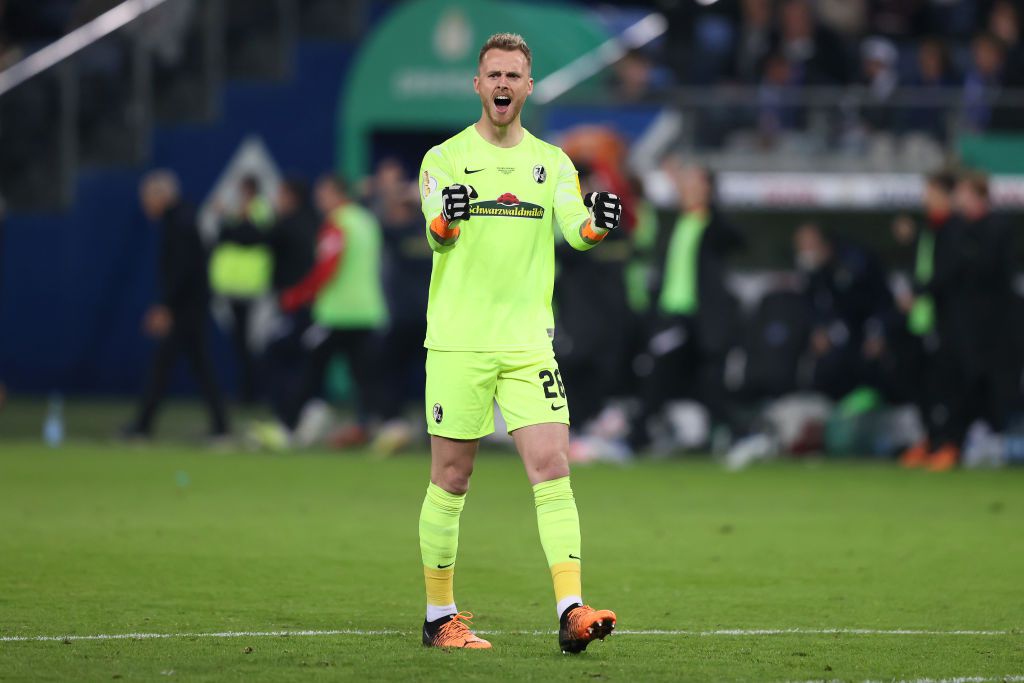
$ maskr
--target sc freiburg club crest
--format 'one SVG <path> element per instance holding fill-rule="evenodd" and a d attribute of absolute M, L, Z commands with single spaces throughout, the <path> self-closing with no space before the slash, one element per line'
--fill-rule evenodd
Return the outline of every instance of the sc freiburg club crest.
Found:
<path fill-rule="evenodd" d="M 546 180 L 546 171 L 543 165 L 536 165 L 533 170 L 533 176 L 535 180 L 539 184 L 543 184 Z"/>
<path fill-rule="evenodd" d="M 478 202 L 471 205 L 470 216 L 484 216 L 541 219 L 544 215 L 545 209 L 539 205 L 520 201 L 513 193 L 504 193 L 495 200 Z"/>

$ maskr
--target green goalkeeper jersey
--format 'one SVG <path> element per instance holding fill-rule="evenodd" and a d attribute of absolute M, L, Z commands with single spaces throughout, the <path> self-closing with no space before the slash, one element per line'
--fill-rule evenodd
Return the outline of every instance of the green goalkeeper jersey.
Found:
<path fill-rule="evenodd" d="M 553 221 L 557 223 L 569 245 L 586 251 L 598 242 L 588 225 L 589 212 L 583 203 L 576 169 L 564 152 L 524 131 L 523 139 L 513 148 L 501 148 L 488 143 L 472 125 L 426 153 L 419 173 L 422 208 L 427 224 L 427 238 L 434 252 L 428 304 L 426 348 L 441 351 L 502 351 L 550 349 L 554 331 L 552 297 L 555 270 Z M 442 212 L 442 188 L 454 184 L 472 185 L 479 196 L 470 202 L 470 219 L 453 223 L 459 231 L 450 239 L 440 239 L 431 226 Z"/>

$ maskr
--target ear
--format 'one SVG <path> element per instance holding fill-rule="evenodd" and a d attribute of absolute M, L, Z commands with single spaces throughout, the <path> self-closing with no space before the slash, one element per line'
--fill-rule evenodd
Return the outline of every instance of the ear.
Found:
<path fill-rule="evenodd" d="M 532 94 L 534 86 L 534 80 L 531 76 L 528 80 L 528 85 L 526 93 L 528 95 Z"/>
<path fill-rule="evenodd" d="M 478 94 L 479 94 L 480 90 L 479 89 L 479 76 L 474 76 L 473 79 L 473 84 L 474 92 Z"/>

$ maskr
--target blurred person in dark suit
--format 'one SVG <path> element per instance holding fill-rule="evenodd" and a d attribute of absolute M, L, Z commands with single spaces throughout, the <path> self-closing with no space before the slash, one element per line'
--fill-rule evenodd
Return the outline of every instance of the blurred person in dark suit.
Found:
<path fill-rule="evenodd" d="M 865 361 L 879 352 L 885 338 L 885 321 L 893 307 L 884 269 L 872 253 L 858 246 L 840 242 L 813 223 L 805 223 L 794 232 L 794 253 L 797 267 L 804 277 L 804 294 L 810 314 L 812 326 L 808 346 L 814 362 L 812 389 L 838 400 L 863 383 Z"/>
<path fill-rule="evenodd" d="M 955 202 L 964 226 L 959 252 L 959 277 L 951 302 L 959 324 L 950 332 L 962 375 L 962 409 L 961 424 L 964 435 L 972 422 L 982 420 L 996 433 L 1002 432 L 1007 427 L 1008 413 L 1016 398 L 1019 373 L 1012 331 L 1014 304 L 1012 280 L 1014 273 L 1012 235 L 1003 217 L 992 212 L 988 176 L 970 171 L 959 178 L 955 192 Z M 954 468 L 958 462 L 952 458 L 940 459 L 932 458 L 927 466 L 935 472 Z"/>
<path fill-rule="evenodd" d="M 669 230 L 660 231 L 654 252 L 664 257 L 656 266 L 652 282 L 652 299 L 655 303 L 646 351 L 636 361 L 640 394 L 640 410 L 631 424 L 629 444 L 635 451 L 645 448 L 650 442 L 649 421 L 658 417 L 669 400 L 689 395 L 703 403 L 714 421 L 731 428 L 736 424 L 724 384 L 725 357 L 738 340 L 738 304 L 726 286 L 727 258 L 745 244 L 741 234 L 719 211 L 714 202 L 715 187 L 713 174 L 706 168 L 672 161 L 665 165 L 677 185 L 680 202 L 680 214 Z"/>
<path fill-rule="evenodd" d="M 206 343 L 206 326 L 210 292 L 207 275 L 207 256 L 200 239 L 194 208 L 182 199 L 178 179 L 170 170 L 154 170 L 143 178 L 140 191 L 141 204 L 146 217 L 160 225 L 158 300 L 146 313 L 143 324 L 146 333 L 159 340 L 136 417 L 122 432 L 128 438 L 151 438 L 154 427 L 154 419 L 165 393 L 170 373 L 180 355 L 186 358 L 199 385 L 210 418 L 210 435 L 215 438 L 227 437 L 228 425 L 223 403 Z"/>
<path fill-rule="evenodd" d="M 288 177 L 279 186 L 275 204 L 276 221 L 267 238 L 273 257 L 272 287 L 277 296 L 296 284 L 312 269 L 315 258 L 315 245 L 321 221 L 319 215 L 311 204 L 309 183 L 302 178 Z M 303 305 L 290 312 L 282 312 L 276 321 L 267 346 L 267 386 L 272 411 L 283 420 L 290 397 L 298 391 L 307 352 L 303 344 L 303 338 L 311 323 L 310 306 Z"/>

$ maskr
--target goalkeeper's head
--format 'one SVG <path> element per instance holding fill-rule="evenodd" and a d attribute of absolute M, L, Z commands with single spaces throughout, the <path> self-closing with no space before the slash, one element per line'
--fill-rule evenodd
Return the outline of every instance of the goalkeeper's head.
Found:
<path fill-rule="evenodd" d="M 474 89 L 481 98 L 484 114 L 495 127 L 505 127 L 517 120 L 527 97 L 533 90 L 533 80 L 531 76 L 532 59 L 530 50 L 521 35 L 508 33 L 499 33 L 489 37 L 480 50 L 478 64 L 478 73 L 474 78 Z"/>

